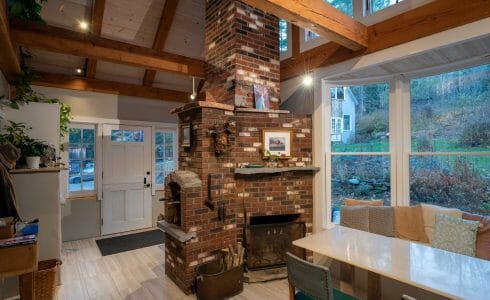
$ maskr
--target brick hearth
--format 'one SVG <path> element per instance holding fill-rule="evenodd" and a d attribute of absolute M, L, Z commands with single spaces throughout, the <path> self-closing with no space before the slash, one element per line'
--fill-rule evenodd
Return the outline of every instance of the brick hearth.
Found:
<path fill-rule="evenodd" d="M 194 232 L 197 237 L 183 243 L 166 233 L 165 249 L 166 263 L 166 274 L 175 281 L 185 293 L 193 292 L 196 266 L 207 261 L 216 259 L 220 250 L 243 239 L 243 229 L 251 217 L 273 215 L 299 214 L 299 220 L 306 223 L 307 231 L 311 233 L 313 200 L 312 189 L 313 172 L 303 171 L 256 175 L 235 175 L 234 170 L 242 163 L 262 163 L 262 129 L 282 129 L 291 130 L 293 143 L 291 158 L 283 162 L 287 166 L 303 166 L 311 164 L 312 136 L 311 116 L 300 116 L 277 110 L 279 106 L 279 71 L 278 18 L 234 0 L 209 0 L 206 9 L 206 57 L 207 65 L 206 101 L 190 103 L 173 111 L 179 116 L 179 131 L 183 124 L 190 124 L 192 129 L 192 146 L 179 148 L 179 170 L 193 172 L 201 181 L 201 186 L 181 192 L 181 228 L 185 233 Z M 271 97 L 271 111 L 257 111 L 253 109 L 253 83 L 268 85 Z M 221 155 L 216 155 L 212 136 L 209 130 L 223 128 L 224 124 L 230 125 L 229 146 Z M 226 205 L 226 218 L 219 221 L 217 210 L 210 209 L 204 204 L 208 198 L 208 174 L 211 178 L 212 200 L 217 209 L 218 200 Z M 171 195 L 169 183 L 173 181 L 170 174 L 166 179 L 166 194 Z"/>

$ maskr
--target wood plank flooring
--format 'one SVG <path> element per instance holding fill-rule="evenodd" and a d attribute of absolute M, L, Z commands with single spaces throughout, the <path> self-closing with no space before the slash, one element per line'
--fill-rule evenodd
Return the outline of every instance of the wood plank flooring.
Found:
<path fill-rule="evenodd" d="M 164 254 L 163 245 L 154 246 L 102 257 L 97 247 L 94 238 L 63 243 L 62 249 L 61 284 L 58 289 L 57 298 L 61 300 L 77 299 L 136 299 L 141 300 L 162 299 L 175 300 L 196 299 L 195 295 L 187 296 L 165 275 Z M 238 300 L 243 300 L 247 299 L 262 300 L 288 299 L 288 287 L 286 279 L 267 283 L 245 284 L 243 293 L 231 299 Z"/>

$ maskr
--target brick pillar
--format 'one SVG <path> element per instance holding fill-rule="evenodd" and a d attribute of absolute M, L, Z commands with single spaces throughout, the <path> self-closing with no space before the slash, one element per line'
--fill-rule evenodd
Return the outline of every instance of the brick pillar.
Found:
<path fill-rule="evenodd" d="M 206 27 L 205 50 L 207 86 L 206 93 L 206 101 L 218 102 L 235 106 L 254 108 L 253 88 L 254 84 L 264 85 L 268 88 L 270 96 L 270 109 L 279 109 L 279 95 L 280 75 L 278 18 L 235 0 L 208 0 L 206 7 Z"/>

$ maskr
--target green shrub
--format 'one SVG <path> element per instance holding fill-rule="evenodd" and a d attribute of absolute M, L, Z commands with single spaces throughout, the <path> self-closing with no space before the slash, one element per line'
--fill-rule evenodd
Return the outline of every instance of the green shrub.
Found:
<path fill-rule="evenodd" d="M 380 135 L 385 136 L 389 129 L 389 125 L 388 118 L 385 111 L 381 110 L 378 110 L 363 116 L 357 119 L 357 123 L 356 128 L 357 129 L 356 136 L 357 141 L 360 142 L 368 140 L 375 138 Z"/>
<path fill-rule="evenodd" d="M 459 142 L 461 146 L 470 147 L 490 147 L 490 122 L 486 121 L 487 122 L 479 122 L 466 125 L 459 137 Z"/>

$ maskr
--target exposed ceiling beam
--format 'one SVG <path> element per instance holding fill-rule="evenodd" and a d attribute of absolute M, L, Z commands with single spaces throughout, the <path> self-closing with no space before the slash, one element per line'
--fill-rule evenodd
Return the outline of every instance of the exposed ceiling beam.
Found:
<path fill-rule="evenodd" d="M 327 43 L 309 50 L 285 60 L 281 61 L 281 81 L 300 76 L 317 68 L 332 65 L 353 58 L 385 49 L 460 26 L 486 18 L 490 16 L 490 9 L 489 0 L 460 1 L 458 0 L 435 0 L 435 1 L 406 12 L 387 20 L 378 23 L 368 27 L 369 37 L 369 45 L 367 49 L 357 51 L 353 51 L 343 48 L 337 50 L 324 60 L 316 58 L 317 55 L 325 55 L 325 50 L 333 47 L 334 43 Z"/>
<path fill-rule="evenodd" d="M 204 78 L 203 80 L 202 78 L 199 82 L 198 86 L 197 87 L 196 92 L 197 94 L 201 94 L 201 92 L 204 86 L 205 82 Z"/>
<path fill-rule="evenodd" d="M 189 102 L 189 93 L 187 92 L 177 91 L 152 87 L 146 87 L 138 85 L 89 78 L 88 78 L 50 73 L 39 72 L 39 79 L 33 80 L 32 85 L 60 88 L 74 90 L 95 92 L 111 94 L 137 97 L 185 103 Z"/>
<path fill-rule="evenodd" d="M 4 0 L 0 1 L 0 64 L 0 68 L 7 80 L 11 81 L 15 79 L 21 72 L 20 65 L 18 57 L 11 40 L 9 24 L 7 15 L 6 10 L 6 4 Z"/>
<path fill-rule="evenodd" d="M 179 0 L 166 0 L 164 6 L 158 29 L 153 43 L 152 49 L 157 51 L 161 51 L 164 46 L 168 36 L 177 8 Z M 146 69 L 144 75 L 143 84 L 146 86 L 152 86 L 156 73 L 156 71 Z"/>
<path fill-rule="evenodd" d="M 172 72 L 190 76 L 205 77 L 204 63 L 203 61 L 179 55 L 138 46 L 104 38 L 91 34 L 76 32 L 61 28 L 29 22 L 13 22 L 11 28 L 11 36 L 14 42 L 22 46 L 78 56 L 93 59 L 110 61 L 111 62 L 131 65 L 153 70 Z"/>
<path fill-rule="evenodd" d="M 92 12 L 91 29 L 91 33 L 100 37 L 102 28 L 103 18 L 105 7 L 105 0 L 95 0 Z M 96 59 L 87 59 L 86 76 L 89 78 L 94 78 L 96 73 L 97 63 Z"/>
<path fill-rule="evenodd" d="M 321 0 L 242 0 L 243 2 L 288 21 L 293 24 L 303 28 L 309 29 L 326 38 L 350 49 L 357 50 L 368 47 L 368 35 L 366 26 L 350 17 Z"/>

